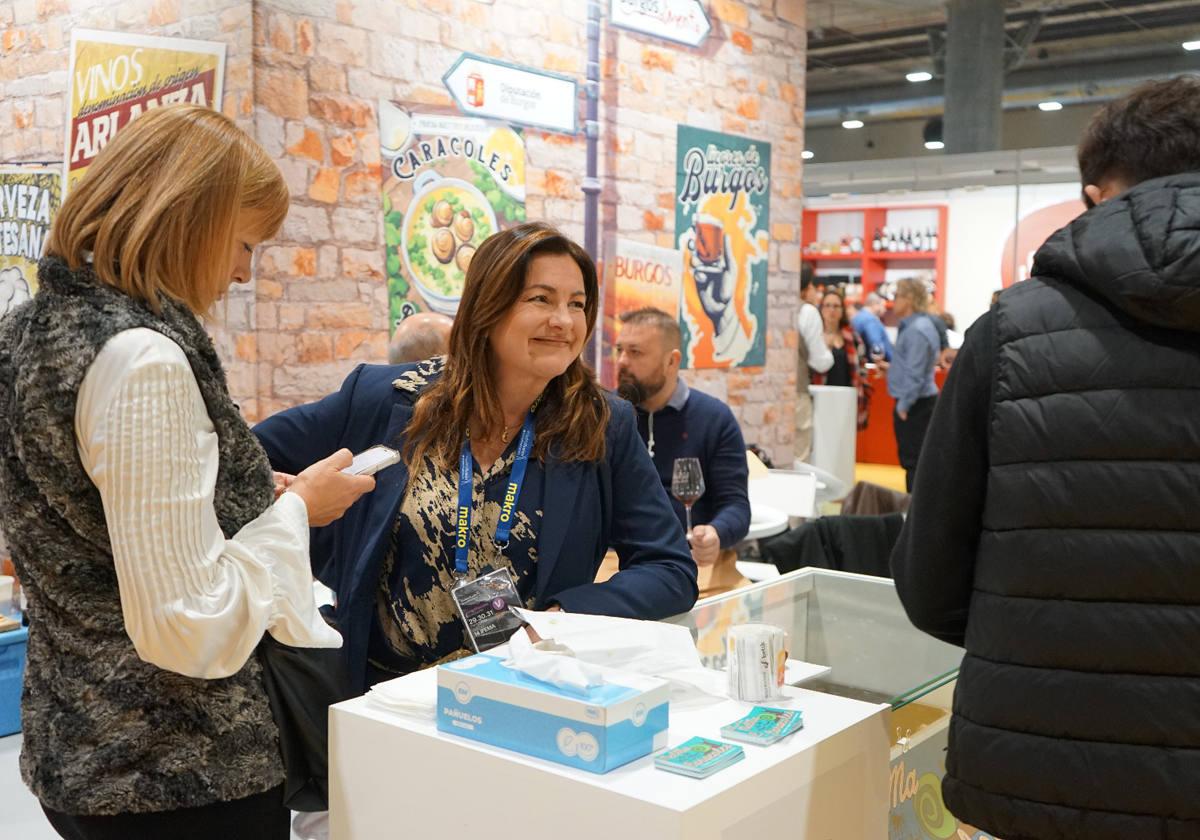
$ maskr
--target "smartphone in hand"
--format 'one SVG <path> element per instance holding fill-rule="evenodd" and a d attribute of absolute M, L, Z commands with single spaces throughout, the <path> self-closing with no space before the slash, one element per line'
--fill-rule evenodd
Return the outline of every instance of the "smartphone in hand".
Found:
<path fill-rule="evenodd" d="M 348 474 L 370 476 L 387 467 L 398 463 L 401 459 L 400 453 L 393 448 L 383 445 L 377 445 L 355 455 L 351 465 L 341 471 Z"/>

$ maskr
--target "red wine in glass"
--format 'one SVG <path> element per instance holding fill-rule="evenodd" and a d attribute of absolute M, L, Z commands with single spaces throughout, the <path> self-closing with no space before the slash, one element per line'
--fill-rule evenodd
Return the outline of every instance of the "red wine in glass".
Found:
<path fill-rule="evenodd" d="M 692 530 L 691 517 L 691 506 L 702 496 L 706 489 L 699 459 L 694 457 L 676 458 L 673 465 L 672 488 L 672 495 L 685 506 L 687 529 L 689 538 Z"/>

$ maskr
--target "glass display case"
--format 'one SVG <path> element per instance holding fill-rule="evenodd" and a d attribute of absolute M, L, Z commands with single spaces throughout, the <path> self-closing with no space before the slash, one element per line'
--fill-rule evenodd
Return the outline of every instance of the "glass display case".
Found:
<path fill-rule="evenodd" d="M 909 622 L 891 580 L 821 569 L 804 568 L 767 581 L 699 601 L 690 612 L 669 620 L 691 629 L 706 667 L 726 668 L 726 636 L 731 626 L 747 623 L 766 623 L 782 628 L 789 634 L 789 657 L 829 669 L 825 675 L 801 683 L 803 688 L 891 706 L 891 760 L 889 837 L 893 840 L 914 840 L 985 837 L 966 825 L 960 826 L 943 804 L 941 792 L 952 692 L 964 650 L 923 634 Z"/>

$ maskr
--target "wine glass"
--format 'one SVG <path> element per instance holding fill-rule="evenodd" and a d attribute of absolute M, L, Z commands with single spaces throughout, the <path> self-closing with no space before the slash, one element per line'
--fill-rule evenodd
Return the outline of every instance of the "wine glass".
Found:
<path fill-rule="evenodd" d="M 699 459 L 694 457 L 675 458 L 673 465 L 672 490 L 672 495 L 685 506 L 687 527 L 686 528 L 689 539 L 692 531 L 691 516 L 691 510 L 693 503 L 702 496 L 706 489 Z"/>
<path fill-rule="evenodd" d="M 877 363 L 884 358 L 884 346 L 880 343 L 872 343 L 869 349 L 870 357 L 873 362 Z"/>

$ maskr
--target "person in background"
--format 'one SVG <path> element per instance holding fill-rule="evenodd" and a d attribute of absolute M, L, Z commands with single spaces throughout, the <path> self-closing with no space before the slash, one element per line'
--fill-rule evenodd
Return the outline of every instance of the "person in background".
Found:
<path fill-rule="evenodd" d="M 938 392 L 934 376 L 940 353 L 938 333 L 926 311 L 928 306 L 928 293 L 925 283 L 917 278 L 904 278 L 897 283 L 893 310 L 900 321 L 898 336 L 892 361 L 888 369 L 888 392 L 896 401 L 893 420 L 900 462 L 906 473 L 906 490 L 912 491 L 918 461 Z"/>
<path fill-rule="evenodd" d="M 698 457 L 707 489 L 693 506 L 692 517 L 695 524 L 689 537 L 693 557 L 698 566 L 712 566 L 721 550 L 734 548 L 746 535 L 750 522 L 746 449 L 740 428 L 729 407 L 720 400 L 688 387 L 679 375 L 682 339 L 678 319 L 652 307 L 620 314 L 621 328 L 616 346 L 619 394 L 637 407 L 638 433 L 646 444 L 666 493 L 670 494 L 675 458 Z M 683 504 L 672 500 L 680 523 L 686 522 Z"/>
<path fill-rule="evenodd" d="M 870 361 L 877 362 L 881 361 L 890 362 L 893 354 L 893 346 L 881 319 L 885 311 L 886 305 L 884 298 L 873 292 L 868 294 L 858 312 L 854 314 L 850 322 L 851 326 L 860 339 Z"/>
<path fill-rule="evenodd" d="M 800 307 L 797 314 L 797 327 L 799 334 L 798 350 L 799 356 L 796 381 L 797 395 L 795 413 L 795 435 L 794 452 L 797 460 L 804 461 L 810 456 L 812 443 L 813 403 L 809 390 L 810 370 L 822 373 L 827 372 L 833 364 L 833 354 L 825 342 L 823 323 L 818 307 L 821 297 L 821 290 L 813 281 L 813 270 L 810 264 L 803 263 L 801 269 Z"/>
<path fill-rule="evenodd" d="M 433 312 L 418 312 L 402 320 L 396 327 L 390 342 L 388 354 L 390 364 L 394 365 L 417 362 L 444 354 L 448 351 L 450 335 L 454 320 L 444 314 Z"/>
<path fill-rule="evenodd" d="M 844 300 L 841 293 L 835 289 L 825 289 L 819 305 L 823 323 L 823 339 L 833 356 L 834 360 L 833 365 L 825 372 L 813 372 L 811 377 L 813 384 L 853 387 L 857 387 L 858 379 L 858 358 L 856 337 L 846 317 Z"/>
<path fill-rule="evenodd" d="M 357 453 L 381 442 L 402 451 L 404 460 L 377 473 L 378 487 L 368 504 L 355 507 L 343 520 L 313 535 L 313 564 L 337 595 L 334 619 L 344 638 L 349 677 L 358 688 L 472 653 L 452 595 L 457 579 L 508 570 L 521 602 L 530 608 L 659 620 L 689 610 L 697 597 L 696 569 L 683 532 L 638 433 L 632 406 L 602 391 L 580 355 L 595 326 L 599 303 L 595 265 L 584 250 L 548 224 L 525 223 L 495 234 L 483 242 L 471 261 L 447 355 L 413 365 L 356 367 L 335 395 L 273 415 L 255 428 L 275 468 L 283 472 L 346 446 Z M 592 582 L 609 546 L 618 554 L 620 571 L 602 584 Z M 499 529 L 506 504 L 512 512 L 507 536 Z M 468 534 L 462 551 L 455 545 L 459 528 Z"/>
<path fill-rule="evenodd" d="M 64 202 L 53 223 L 35 297 L 0 323 L 0 519 L 28 600 L 30 624 L 23 704 L 22 774 L 56 830 L 65 838 L 289 838 L 288 812 L 283 803 L 284 766 L 256 649 L 265 635 L 297 647 L 339 647 L 341 637 L 323 621 L 315 606 L 308 559 L 309 527 L 329 524 L 375 484 L 371 478 L 342 474 L 351 453 L 333 450 L 312 462 L 296 463 L 286 492 L 277 487 L 265 454 L 231 400 L 219 358 L 199 319 L 236 283 L 250 282 L 252 250 L 279 229 L 291 203 L 282 175 L 270 157 L 227 117 L 201 106 L 175 105 L 148 111 L 112 138 Z"/>
<path fill-rule="evenodd" d="M 925 283 L 927 294 L 927 307 L 924 313 L 937 332 L 939 347 L 939 364 L 943 355 L 950 347 L 949 324 L 931 298 L 931 284 Z"/>
<path fill-rule="evenodd" d="M 939 357 L 939 367 L 946 371 L 950 370 L 964 339 L 963 334 L 956 330 L 956 320 L 952 314 L 943 310 L 939 316 L 946 328 L 946 346 L 942 350 Z"/>
<path fill-rule="evenodd" d="M 1146 84 L 1098 111 L 1085 131 L 1077 156 L 1089 210 L 1049 238 L 1036 253 L 1030 279 L 1008 288 L 969 331 L 929 426 L 937 445 L 922 455 L 910 512 L 891 559 L 896 588 L 913 624 L 939 639 L 966 648 L 955 692 L 942 792 L 953 814 L 997 837 L 1122 839 L 1200 837 L 1196 763 L 1200 729 L 1194 710 L 1200 686 L 1200 520 L 1196 513 L 1196 489 L 1200 484 L 1200 135 L 1200 79 L 1184 76 Z"/>
<path fill-rule="evenodd" d="M 824 340 L 834 356 L 834 363 L 827 373 L 812 372 L 812 384 L 851 387 L 857 392 L 857 427 L 865 427 L 868 409 L 863 380 L 859 364 L 860 354 L 856 336 L 846 317 L 844 299 L 841 292 L 831 288 L 823 293 L 820 306 L 824 329 Z"/>
<path fill-rule="evenodd" d="M 763 465 L 769 469 L 774 469 L 774 464 L 772 458 L 762 447 L 754 443 L 748 443 L 746 448 L 748 452 L 752 453 L 760 460 Z"/>

